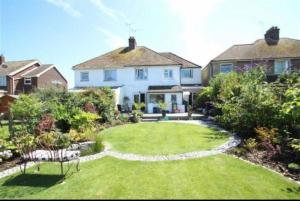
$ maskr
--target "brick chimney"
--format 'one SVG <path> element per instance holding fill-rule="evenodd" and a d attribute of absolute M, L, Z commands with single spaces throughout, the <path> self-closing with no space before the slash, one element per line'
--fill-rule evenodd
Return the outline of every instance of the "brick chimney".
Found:
<path fill-rule="evenodd" d="M 281 30 L 277 27 L 271 27 L 265 34 L 265 40 L 268 45 L 277 45 L 277 44 L 279 40 L 279 30 Z"/>
<path fill-rule="evenodd" d="M 0 65 L 1 65 L 5 62 L 5 58 L 3 54 L 1 54 L 0 57 Z"/>
<path fill-rule="evenodd" d="M 132 35 L 129 39 L 129 47 L 128 45 L 129 50 L 132 50 L 136 48 L 136 41 L 134 37 Z"/>

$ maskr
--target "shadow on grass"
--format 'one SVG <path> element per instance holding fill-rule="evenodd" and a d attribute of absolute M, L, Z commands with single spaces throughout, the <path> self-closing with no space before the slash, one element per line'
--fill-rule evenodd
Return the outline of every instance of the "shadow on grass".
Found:
<path fill-rule="evenodd" d="M 291 188 L 288 188 L 281 190 L 289 193 L 292 193 L 296 195 L 299 195 L 300 197 L 300 187 L 295 187 Z"/>
<path fill-rule="evenodd" d="M 21 186 L 40 187 L 50 187 L 56 184 L 62 180 L 63 178 L 63 176 L 59 175 L 48 175 L 30 174 L 22 174 L 7 180 L 3 184 L 3 186 Z"/>
<path fill-rule="evenodd" d="M 48 188 L 56 184 L 61 182 L 63 180 L 63 176 L 59 175 L 50 175 L 30 174 L 26 174 L 24 175 L 20 175 L 13 177 L 10 178 L 3 183 L 0 187 L 0 198 L 21 198 L 26 197 L 30 195 L 35 194 Z"/>

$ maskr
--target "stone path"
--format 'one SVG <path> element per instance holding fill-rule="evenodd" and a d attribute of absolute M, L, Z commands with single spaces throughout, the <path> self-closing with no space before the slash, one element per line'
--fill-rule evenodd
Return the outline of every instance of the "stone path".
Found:
<path fill-rule="evenodd" d="M 111 150 L 109 145 L 106 145 L 104 151 L 100 153 L 88 156 L 80 157 L 80 162 L 90 161 L 102 158 L 106 156 L 109 156 L 123 160 L 152 162 L 159 161 L 166 161 L 183 160 L 199 158 L 218 154 L 223 153 L 227 150 L 236 146 L 241 142 L 240 138 L 236 135 L 228 132 L 211 123 L 198 120 L 183 121 L 179 121 L 173 120 L 175 121 L 165 121 L 168 122 L 185 123 L 198 125 L 210 127 L 215 128 L 222 132 L 228 133 L 231 136 L 227 142 L 220 146 L 216 148 L 206 151 L 197 151 L 179 154 L 169 155 L 143 155 L 128 153 L 122 153 L 117 151 Z M 13 174 L 20 171 L 19 167 L 15 167 L 4 171 L 0 173 L 0 178 Z M 28 167 L 32 167 L 35 163 L 28 163 Z"/>

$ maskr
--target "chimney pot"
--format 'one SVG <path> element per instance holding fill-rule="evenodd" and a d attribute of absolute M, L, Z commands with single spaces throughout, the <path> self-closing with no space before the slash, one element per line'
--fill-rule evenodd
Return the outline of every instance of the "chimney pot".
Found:
<path fill-rule="evenodd" d="M 1 54 L 0 57 L 0 65 L 1 65 L 5 62 L 5 58 L 3 54 Z"/>
<path fill-rule="evenodd" d="M 132 35 L 129 39 L 129 47 L 128 45 L 129 50 L 132 50 L 136 48 L 136 41 L 134 37 Z"/>
<path fill-rule="evenodd" d="M 280 29 L 277 27 L 271 27 L 265 34 L 265 40 L 268 45 L 277 45 L 277 44 L 279 40 L 279 33 Z"/>

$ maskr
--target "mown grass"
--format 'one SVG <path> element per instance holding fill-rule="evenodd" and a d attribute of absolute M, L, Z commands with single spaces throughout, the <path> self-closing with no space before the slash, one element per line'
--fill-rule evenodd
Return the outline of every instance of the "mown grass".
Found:
<path fill-rule="evenodd" d="M 159 154 L 175 154 L 201 150 L 208 150 L 216 147 L 227 141 L 229 136 L 209 128 L 202 126 L 189 124 L 158 122 L 146 123 L 130 124 L 116 127 L 105 130 L 101 133 L 103 140 L 111 145 L 112 149 L 124 152 L 148 155 Z"/>
<path fill-rule="evenodd" d="M 0 180 L 0 198 L 20 198 L 57 199 L 78 198 L 115 199 L 119 198 L 128 199 L 154 199 L 158 198 L 163 199 L 231 199 L 300 199 L 300 185 L 296 184 L 277 174 L 260 167 L 253 165 L 227 155 L 218 155 L 205 158 L 181 161 L 155 162 L 137 162 L 120 160 L 109 157 L 85 163 L 81 165 L 81 171 L 68 176 L 64 182 L 60 184 L 61 177 L 59 174 L 60 169 L 58 164 L 42 164 L 40 176 L 31 169 L 27 175 L 16 175 L 6 178 Z"/>

